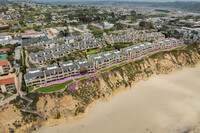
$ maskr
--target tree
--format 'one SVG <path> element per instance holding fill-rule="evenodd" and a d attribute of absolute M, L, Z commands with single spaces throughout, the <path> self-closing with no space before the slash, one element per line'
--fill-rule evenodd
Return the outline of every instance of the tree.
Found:
<path fill-rule="evenodd" d="M 13 52 L 10 50 L 8 51 L 7 52 L 8 55 L 12 55 Z"/>
<path fill-rule="evenodd" d="M 166 25 L 162 25 L 162 26 L 159 30 L 158 28 L 159 33 L 161 31 L 166 31 L 170 28 Z"/>
<path fill-rule="evenodd" d="M 52 20 L 52 16 L 51 13 L 46 13 L 44 14 L 47 21 L 51 21 Z"/>
<path fill-rule="evenodd" d="M 112 19 L 113 18 L 115 18 L 115 16 L 114 12 L 111 12 Z"/>
<path fill-rule="evenodd" d="M 69 28 L 67 26 L 67 29 L 61 30 L 58 35 L 58 38 L 65 37 L 69 35 L 70 33 L 69 32 Z"/>
<path fill-rule="evenodd" d="M 27 67 L 25 66 L 27 65 L 23 65 L 22 67 L 21 65 L 21 71 L 23 74 L 24 75 L 25 75 Z"/>
<path fill-rule="evenodd" d="M 10 55 L 7 57 L 12 66 L 13 66 L 13 63 L 15 59 Z"/>
<path fill-rule="evenodd" d="M 33 30 L 37 31 L 41 31 L 41 27 L 43 26 L 36 26 L 34 23 L 33 28 Z"/>
<path fill-rule="evenodd" d="M 0 44 L 0 48 L 4 47 L 2 46 L 4 45 Z"/>
<path fill-rule="evenodd" d="M 137 15 L 136 11 L 133 10 L 130 12 L 132 17 L 135 18 L 137 17 Z"/>
<path fill-rule="evenodd" d="M 100 29 L 94 29 L 92 32 L 92 34 L 96 37 L 102 37 L 103 33 L 104 32 Z"/>
<path fill-rule="evenodd" d="M 105 30 L 103 30 L 107 33 L 108 33 L 117 29 L 113 27 Z"/>
<path fill-rule="evenodd" d="M 142 21 L 139 23 L 139 26 L 145 29 L 153 29 L 154 28 L 154 24 L 152 22 L 148 22 Z"/>

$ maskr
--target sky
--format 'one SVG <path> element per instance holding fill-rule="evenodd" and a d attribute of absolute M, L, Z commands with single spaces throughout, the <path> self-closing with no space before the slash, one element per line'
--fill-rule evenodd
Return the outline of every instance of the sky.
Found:
<path fill-rule="evenodd" d="M 140 2 L 145 1 L 150 1 L 148 2 L 156 1 L 160 2 L 169 1 L 200 1 L 200 0 L 106 0 L 109 1 L 135 1 L 139 2 L 142 1 Z M 80 1 L 107 1 L 105 0 L 77 0 Z M 72 0 L 62 0 L 65 1 L 74 1 Z M 59 1 L 57 0 L 52 0 L 55 1 Z"/>
<path fill-rule="evenodd" d="M 57 1 L 62 2 L 60 1 L 71 2 L 77 2 L 92 1 L 113 1 L 111 2 L 116 1 L 126 1 L 141 2 L 170 2 L 181 1 L 179 2 L 184 1 L 188 1 L 186 2 L 191 1 L 200 2 L 200 0 L 30 0 L 30 1 L 45 2 L 53 2 Z"/>
<path fill-rule="evenodd" d="M 199 1 L 200 3 L 200 0 L 47 0 L 50 1 L 134 1 L 141 2 L 145 1 L 152 2 L 167 2 L 180 1 Z M 39 1 L 41 0 L 37 0 L 35 1 Z"/>

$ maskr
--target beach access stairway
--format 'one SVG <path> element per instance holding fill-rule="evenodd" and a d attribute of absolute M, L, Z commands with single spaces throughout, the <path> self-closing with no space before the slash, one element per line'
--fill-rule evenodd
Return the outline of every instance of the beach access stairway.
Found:
<path fill-rule="evenodd" d="M 21 111 L 28 113 L 30 113 L 38 115 L 40 118 L 40 119 L 37 124 L 32 127 L 32 128 L 27 131 L 27 133 L 31 133 L 31 132 L 39 127 L 43 121 L 44 120 L 47 118 L 42 114 L 39 112 L 35 110 L 32 110 L 29 108 L 33 101 L 33 100 L 23 95 L 20 95 L 21 98 L 27 101 L 28 101 L 28 102 L 25 108 L 21 108 Z"/>

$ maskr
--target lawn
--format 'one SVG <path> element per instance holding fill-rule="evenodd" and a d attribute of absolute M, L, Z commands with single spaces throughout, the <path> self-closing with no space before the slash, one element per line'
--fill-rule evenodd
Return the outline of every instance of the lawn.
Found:
<path fill-rule="evenodd" d="M 160 52 L 151 53 L 147 55 L 142 57 L 139 59 L 137 60 L 141 60 L 149 57 L 155 54 L 159 54 L 158 53 L 163 51 L 158 51 Z"/>
<path fill-rule="evenodd" d="M 48 86 L 42 87 L 38 89 L 35 90 L 35 92 L 52 92 L 61 90 L 65 88 L 65 87 L 73 82 L 72 78 L 71 80 L 66 81 L 62 83 L 56 83 Z"/>
<path fill-rule="evenodd" d="M 82 76 L 84 77 L 77 78 L 74 80 L 78 81 L 83 79 L 89 76 Z"/>
<path fill-rule="evenodd" d="M 100 71 L 103 72 L 109 71 L 117 67 L 117 65 L 114 65 L 114 66 L 107 68 L 106 68 Z"/>
<path fill-rule="evenodd" d="M 183 46 L 181 47 L 175 48 L 171 50 L 167 50 L 167 51 L 180 50 L 184 50 L 188 47 L 184 46 Z"/>
<path fill-rule="evenodd" d="M 90 51 L 86 53 L 88 55 L 95 54 L 99 53 L 99 51 Z"/>
<path fill-rule="evenodd" d="M 123 62 L 118 65 L 121 66 L 122 66 L 126 64 L 128 62 Z"/>
<path fill-rule="evenodd" d="M 132 43 L 115 43 L 114 46 L 115 49 L 119 49 L 127 47 L 133 45 Z"/>
<path fill-rule="evenodd" d="M 35 87 L 30 87 L 29 89 L 28 87 L 28 92 L 31 92 L 34 88 Z"/>

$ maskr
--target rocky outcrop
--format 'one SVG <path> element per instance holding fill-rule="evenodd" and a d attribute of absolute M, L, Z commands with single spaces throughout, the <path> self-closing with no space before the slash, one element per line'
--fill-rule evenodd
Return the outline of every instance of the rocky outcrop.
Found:
<path fill-rule="evenodd" d="M 69 86 L 64 92 L 60 93 L 44 94 L 40 94 L 38 100 L 35 104 L 36 110 L 48 118 L 43 121 L 42 125 L 53 124 L 57 124 L 74 120 L 83 117 L 86 113 L 89 106 L 97 100 L 106 100 L 116 93 L 125 89 L 129 89 L 140 80 L 147 80 L 158 74 L 167 74 L 176 71 L 180 70 L 184 67 L 193 67 L 200 62 L 200 56 L 199 52 L 196 48 L 192 47 L 184 50 L 177 50 L 165 52 L 160 52 L 151 56 L 150 57 L 133 62 L 129 62 L 123 66 L 115 68 L 114 70 L 96 75 L 87 79 L 82 80 Z M 19 132 L 23 132 L 22 127 L 13 126 L 13 122 L 20 118 L 11 117 L 13 118 L 6 118 L 2 117 L 5 112 L 1 111 L 0 114 L 0 118 L 4 118 L 3 123 L 0 124 L 2 131 L 6 132 L 10 130 L 12 124 L 12 130 Z M 22 119 L 24 118 L 17 109 L 11 109 L 13 108 L 10 104 L 9 111 L 13 116 L 18 116 Z M 33 124 L 38 121 L 30 121 L 29 124 L 24 124 L 27 125 Z M 11 110 L 16 110 L 16 112 L 11 112 Z M 31 126 L 27 126 L 27 128 Z"/>

